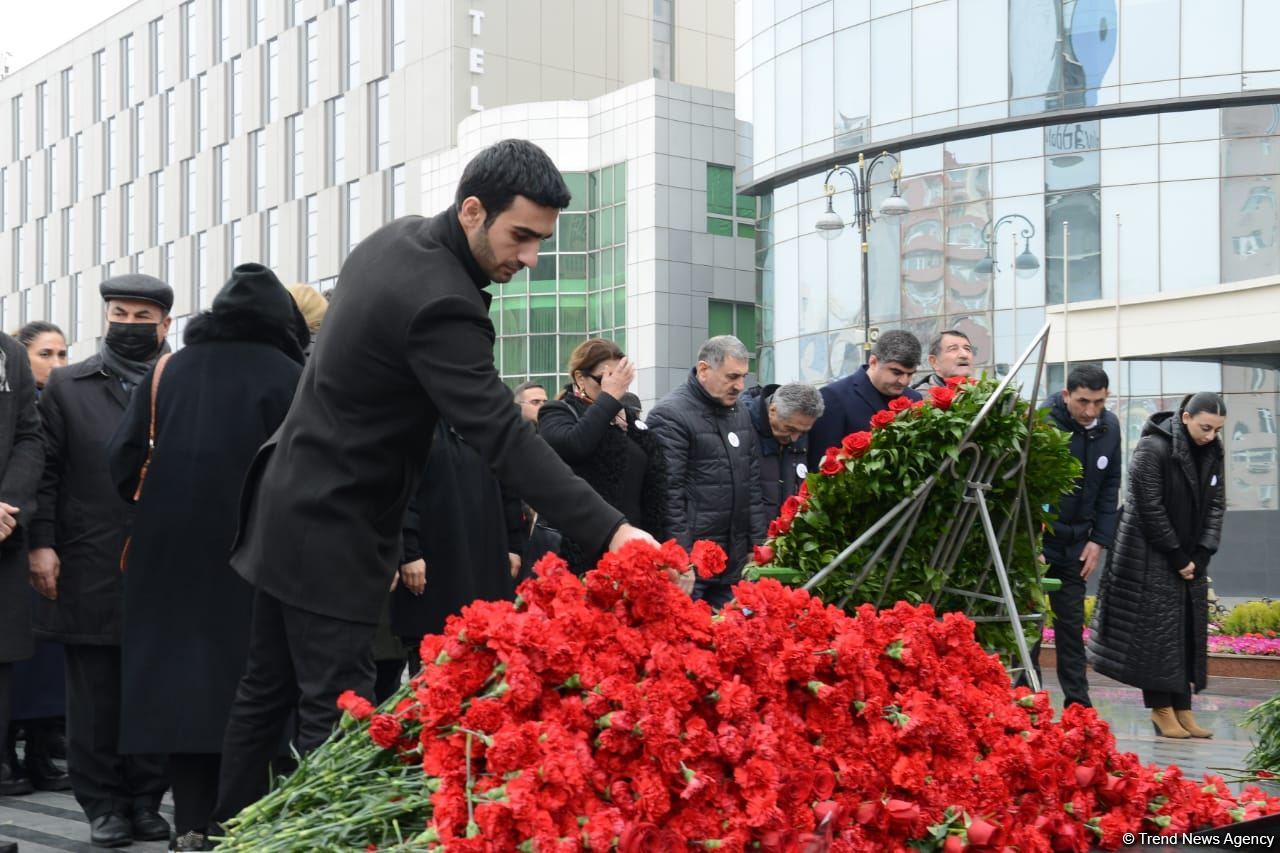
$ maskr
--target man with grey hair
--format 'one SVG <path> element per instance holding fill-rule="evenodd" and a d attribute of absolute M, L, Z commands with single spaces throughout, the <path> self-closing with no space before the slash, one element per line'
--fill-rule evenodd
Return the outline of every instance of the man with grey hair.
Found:
<path fill-rule="evenodd" d="M 872 348 L 868 364 L 861 367 L 854 373 L 824 387 L 821 393 L 827 409 L 811 430 L 808 455 L 809 467 L 816 470 L 829 447 L 838 446 L 847 434 L 870 430 L 870 420 L 875 413 L 888 407 L 891 400 L 901 396 L 915 402 L 922 396 L 909 386 L 921 359 L 922 349 L 919 341 L 912 333 L 902 330 L 890 330 L 881 334 Z"/>
<path fill-rule="evenodd" d="M 776 518 L 784 500 L 797 493 L 807 474 L 808 434 L 826 407 L 818 390 L 808 383 L 792 383 L 783 385 L 774 384 L 754 387 L 744 394 L 743 402 L 751 417 L 761 449 L 760 484 L 766 520 Z"/>
<path fill-rule="evenodd" d="M 973 364 L 974 348 L 968 335 L 957 329 L 947 329 L 938 334 L 930 346 L 928 360 L 931 372 L 914 383 L 912 387 L 916 389 L 946 386 L 946 380 L 954 376 L 969 377 L 973 375 Z"/>
<path fill-rule="evenodd" d="M 738 581 L 754 546 L 763 540 L 767 521 L 760 495 L 760 450 L 750 416 L 740 400 L 748 373 L 748 351 L 736 337 L 727 335 L 710 338 L 701 347 L 687 382 L 667 394 L 650 412 L 646 422 L 662 444 L 667 462 L 668 533 L 686 549 L 699 539 L 713 540 L 724 549 L 728 559 L 727 569 L 720 577 L 697 581 L 693 595 L 718 608 L 731 599 L 731 586 Z"/>

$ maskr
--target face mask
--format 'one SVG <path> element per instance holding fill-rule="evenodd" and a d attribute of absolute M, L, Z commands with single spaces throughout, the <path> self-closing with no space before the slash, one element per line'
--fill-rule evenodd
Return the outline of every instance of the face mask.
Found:
<path fill-rule="evenodd" d="M 160 347 L 158 324 L 148 323 L 130 323 L 110 322 L 104 342 L 114 353 L 123 358 L 135 361 L 146 361 L 156 354 Z"/>

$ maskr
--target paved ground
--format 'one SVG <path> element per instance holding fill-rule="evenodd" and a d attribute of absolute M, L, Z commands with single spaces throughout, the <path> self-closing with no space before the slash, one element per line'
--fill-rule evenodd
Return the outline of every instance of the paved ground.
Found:
<path fill-rule="evenodd" d="M 1280 691 L 1280 682 L 1267 680 L 1211 678 L 1209 689 L 1194 700 L 1198 721 L 1215 733 L 1214 739 L 1177 741 L 1155 737 L 1146 708 L 1142 707 L 1140 691 L 1091 673 L 1091 697 L 1102 716 L 1110 722 L 1120 749 L 1136 752 L 1144 761 L 1180 765 L 1188 775 L 1198 776 L 1215 768 L 1241 768 L 1251 746 L 1248 733 L 1237 725 L 1247 710 Z M 18 840 L 21 853 L 47 853 L 51 851 L 76 851 L 80 853 L 101 850 L 88 844 L 88 827 L 73 797 L 69 793 L 40 793 L 18 798 L 0 798 L 0 840 Z M 137 843 L 126 849 L 134 853 L 160 853 L 168 848 L 163 842 Z M 1046 672 L 1046 685 L 1059 708 L 1062 697 L 1052 670 Z M 172 812 L 167 800 L 163 811 L 171 818 Z"/>

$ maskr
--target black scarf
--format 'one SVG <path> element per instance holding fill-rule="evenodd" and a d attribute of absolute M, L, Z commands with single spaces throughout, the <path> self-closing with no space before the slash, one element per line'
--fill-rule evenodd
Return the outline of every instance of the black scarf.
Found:
<path fill-rule="evenodd" d="M 170 351 L 167 339 L 163 344 L 158 352 L 148 360 L 140 361 L 124 358 L 107 346 L 104 340 L 99 352 L 104 364 L 108 368 L 109 372 L 118 378 L 130 392 L 145 378 L 159 356 Z"/>

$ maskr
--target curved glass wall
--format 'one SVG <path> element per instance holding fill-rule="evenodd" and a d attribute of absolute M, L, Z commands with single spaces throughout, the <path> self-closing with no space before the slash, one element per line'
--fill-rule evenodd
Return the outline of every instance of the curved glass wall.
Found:
<path fill-rule="evenodd" d="M 889 0 L 736 0 L 737 115 L 742 136 L 738 165 L 740 182 L 749 183 L 811 159 L 887 140 L 974 123 L 1072 109 L 1280 88 L 1280 4 L 1270 0 Z"/>

